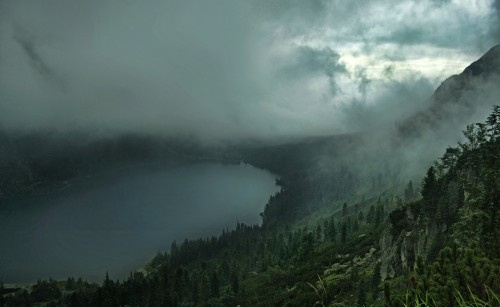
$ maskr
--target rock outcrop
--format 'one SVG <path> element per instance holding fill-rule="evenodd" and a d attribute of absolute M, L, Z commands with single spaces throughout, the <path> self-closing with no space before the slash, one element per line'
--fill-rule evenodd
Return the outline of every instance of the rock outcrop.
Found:
<path fill-rule="evenodd" d="M 447 240 L 449 227 L 445 224 L 440 224 L 434 219 L 427 217 L 415 216 L 411 213 L 411 209 L 410 207 L 399 209 L 401 216 L 393 218 L 402 218 L 404 226 L 400 229 L 401 221 L 395 225 L 391 222 L 384 231 L 380 240 L 381 256 L 381 276 L 382 280 L 395 277 L 416 269 L 418 257 L 422 257 L 422 260 L 426 261 L 433 258 L 437 252 L 437 246 L 441 246 Z"/>

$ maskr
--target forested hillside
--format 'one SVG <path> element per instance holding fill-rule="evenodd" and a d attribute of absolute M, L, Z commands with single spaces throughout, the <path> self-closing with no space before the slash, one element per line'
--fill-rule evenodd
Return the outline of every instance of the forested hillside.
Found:
<path fill-rule="evenodd" d="M 500 242 L 498 205 L 500 192 L 500 107 L 495 106 L 485 122 L 466 126 L 463 141 L 452 147 L 448 146 L 463 127 L 454 131 L 454 127 L 468 118 L 475 118 L 491 106 L 498 89 L 499 45 L 461 73 L 444 82 L 433 95 L 431 107 L 389 128 L 334 136 L 297 138 L 282 144 L 252 142 L 218 146 L 205 146 L 191 140 L 171 139 L 133 135 L 93 138 L 80 135 L 42 133 L 34 134 L 0 133 L 0 199 L 44 193 L 69 185 L 82 176 L 94 176 L 111 168 L 130 167 L 136 164 L 195 163 L 208 160 L 231 163 L 245 162 L 275 173 L 280 191 L 270 197 L 261 214 L 262 224 L 248 225 L 235 221 L 234 229 L 226 229 L 218 236 L 172 243 L 169 250 L 160 252 L 145 267 L 132 272 L 126 280 L 116 280 L 107 274 L 99 285 L 82 280 L 76 276 L 63 281 L 39 281 L 33 285 L 0 285 L 0 306 L 338 306 L 500 306 Z M 432 167 L 428 167 L 441 148 L 445 152 Z"/>
<path fill-rule="evenodd" d="M 235 230 L 224 230 L 220 236 L 173 243 L 169 252 L 158 254 L 144 269 L 131 274 L 126 281 L 114 281 L 108 275 L 99 287 L 70 278 L 65 282 L 39 282 L 31 288 L 31 293 L 21 290 L 3 297 L 5 306 L 19 306 L 42 302 L 50 302 L 55 305 L 82 306 L 232 306 L 263 306 L 280 305 L 295 306 L 343 304 L 350 306 L 376 305 L 411 306 L 423 303 L 434 306 L 457 306 L 474 302 L 485 302 L 475 306 L 498 306 L 500 263 L 498 256 L 500 252 L 498 202 L 500 194 L 500 156 L 500 107 L 496 106 L 485 123 L 468 126 L 464 133 L 467 141 L 449 149 L 427 172 L 422 183 L 421 198 L 416 194 L 412 185 L 408 184 L 405 195 L 382 195 L 337 207 L 334 203 L 327 209 L 330 215 L 308 216 L 308 223 L 298 222 L 282 225 L 251 226 L 237 223 Z M 281 192 L 271 198 L 268 207 L 279 206 L 283 198 L 295 196 L 289 189 L 298 189 L 301 185 L 289 186 L 284 176 Z"/>
<path fill-rule="evenodd" d="M 309 0 L 116 1 L 0 0 L 0 307 L 116 307 L 147 306 L 188 307 L 257 306 L 500 307 L 500 0 L 371 0 L 367 1 Z"/>
<path fill-rule="evenodd" d="M 499 208 L 500 192 L 500 106 L 495 106 L 493 112 L 488 118 L 486 122 L 468 126 L 464 133 L 466 141 L 455 147 L 449 147 L 441 158 L 427 171 L 422 184 L 422 198 L 399 208 L 389 214 L 389 226 L 384 231 L 381 241 L 383 255 L 381 260 L 383 276 L 391 280 L 386 284 L 386 301 L 391 305 L 397 306 L 404 302 L 415 304 L 427 301 L 430 305 L 443 306 L 462 306 L 467 302 L 476 306 L 498 306 L 500 302 L 498 295 L 500 288 L 499 277 L 500 271 Z M 390 294 L 390 286 L 396 287 L 399 296 Z"/>

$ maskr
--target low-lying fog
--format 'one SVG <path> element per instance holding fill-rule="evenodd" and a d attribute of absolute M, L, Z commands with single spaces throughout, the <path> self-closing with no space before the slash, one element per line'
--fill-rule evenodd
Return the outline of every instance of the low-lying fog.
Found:
<path fill-rule="evenodd" d="M 113 279 L 124 278 L 133 270 L 142 266 L 158 252 L 167 250 L 173 240 L 202 237 L 219 234 L 224 227 L 234 228 L 237 220 L 250 224 L 259 222 L 259 215 L 271 194 L 276 193 L 275 177 L 268 172 L 244 165 L 198 164 L 167 169 L 153 170 L 130 170 L 102 178 L 95 182 L 95 178 L 83 180 L 66 191 L 34 200 L 15 201 L 15 205 L 0 207 L 0 240 L 3 249 L 0 255 L 0 280 L 7 282 L 30 282 L 47 278 L 63 279 L 69 276 L 81 277 L 93 281 L 101 281 L 107 271 Z"/>

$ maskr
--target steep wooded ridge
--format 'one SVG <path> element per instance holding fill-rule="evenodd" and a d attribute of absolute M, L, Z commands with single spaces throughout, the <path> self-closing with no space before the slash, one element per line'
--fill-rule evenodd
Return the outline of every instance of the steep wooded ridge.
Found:
<path fill-rule="evenodd" d="M 285 144 L 269 146 L 250 145 L 214 150 L 169 142 L 161 150 L 134 140 L 119 160 L 127 163 L 170 154 L 176 157 L 213 157 L 228 161 L 243 160 L 278 174 L 281 191 L 271 197 L 262 214 L 262 226 L 237 223 L 234 230 L 224 230 L 220 236 L 172 243 L 170 251 L 158 254 L 144 269 L 133 273 L 125 281 L 114 281 L 107 275 L 100 286 L 70 277 L 65 281 L 41 281 L 24 289 L 1 289 L 0 306 L 28 306 L 33 303 L 67 306 L 373 306 L 470 306 L 500 306 L 500 261 L 499 218 L 498 210 L 500 191 L 500 109 L 492 98 L 499 97 L 500 45 L 492 49 L 460 74 L 445 81 L 434 93 L 430 108 L 398 124 L 395 131 L 308 138 Z M 447 138 L 442 127 L 460 125 L 454 133 L 458 135 L 469 121 L 467 115 L 491 112 L 484 123 L 470 125 L 464 130 L 465 141 L 447 149 L 444 154 L 426 173 L 414 165 L 415 150 L 427 147 L 425 135 L 442 133 L 440 140 Z M 89 154 L 98 161 L 124 150 L 123 144 L 98 155 Z M 35 168 L 25 161 L 44 161 L 48 159 L 29 158 L 14 165 L 28 173 Z M 79 158 L 78 154 L 55 156 L 51 152 L 49 161 L 56 162 L 66 156 Z M 72 160 L 63 169 L 84 169 Z M 39 181 L 59 166 L 50 164 L 46 175 L 37 177 Z M 16 141 L 9 149 L 19 149 L 22 142 Z M 421 188 L 415 177 L 423 178 Z M 414 167 L 414 175 L 404 169 Z M 128 156 L 135 151 L 139 156 Z"/>
<path fill-rule="evenodd" d="M 486 122 L 468 126 L 464 133 L 466 142 L 456 147 L 449 147 L 446 152 L 427 172 L 422 185 L 422 198 L 400 207 L 389 214 L 388 225 L 384 230 L 380 242 L 382 252 L 381 263 L 381 278 L 387 279 L 412 273 L 410 288 L 412 295 L 424 298 L 426 294 L 430 295 L 438 306 L 455 306 L 460 302 L 459 295 L 472 301 L 472 292 L 475 297 L 492 305 L 499 304 L 498 300 L 492 299 L 492 293 L 498 293 L 500 288 L 498 277 L 500 273 L 500 235 L 498 207 L 500 203 L 500 106 L 495 106 L 493 112 L 488 118 Z M 386 299 L 391 302 L 390 294 Z M 412 303 L 419 299 L 412 298 Z"/>

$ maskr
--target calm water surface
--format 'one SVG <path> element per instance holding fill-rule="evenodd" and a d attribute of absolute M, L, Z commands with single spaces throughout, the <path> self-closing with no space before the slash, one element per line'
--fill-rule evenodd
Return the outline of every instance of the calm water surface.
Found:
<path fill-rule="evenodd" d="M 96 184 L 96 179 L 80 182 L 67 190 L 33 200 L 24 200 L 3 204 L 0 213 L 0 279 L 7 283 L 20 282 L 30 282 L 51 277 L 57 279 L 64 279 L 70 276 L 80 277 L 93 281 L 101 281 L 107 271 L 112 278 L 124 278 L 134 269 L 141 267 L 158 251 L 167 250 L 173 240 L 202 237 L 219 234 L 224 227 L 234 228 L 237 220 L 250 224 L 259 222 L 259 215 L 270 195 L 276 193 L 275 176 L 265 171 L 246 165 L 200 164 L 157 170 L 128 170 L 102 179 Z"/>

